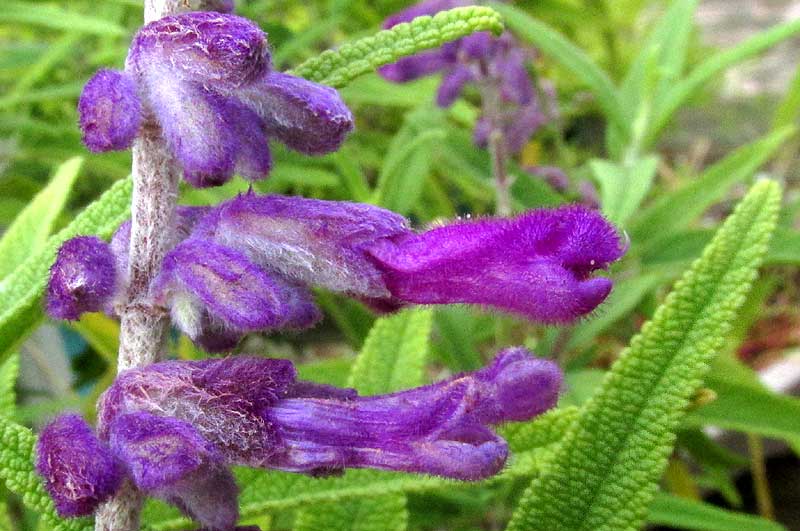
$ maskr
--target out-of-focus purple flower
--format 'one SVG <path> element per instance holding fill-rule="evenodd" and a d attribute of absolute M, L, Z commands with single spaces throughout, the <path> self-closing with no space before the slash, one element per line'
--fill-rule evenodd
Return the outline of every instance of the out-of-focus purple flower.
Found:
<path fill-rule="evenodd" d="M 92 514 L 98 505 L 114 494 L 121 484 L 124 472 L 122 467 L 105 445 L 98 441 L 91 429 L 80 416 L 73 414 L 66 414 L 59 417 L 42 431 L 38 439 L 36 449 L 36 470 L 44 480 L 46 489 L 53 499 L 59 515 L 63 517 L 86 516 Z"/>
<path fill-rule="evenodd" d="M 562 169 L 554 166 L 530 166 L 525 168 L 524 168 L 526 172 L 535 177 L 543 178 L 551 187 L 557 191 L 562 192 L 566 191 L 569 186 L 569 178 Z"/>
<path fill-rule="evenodd" d="M 113 297 L 117 286 L 115 258 L 108 244 L 96 237 L 84 236 L 71 239 L 64 243 L 58 252 L 57 257 L 50 271 L 50 277 L 47 289 L 47 311 L 53 318 L 77 320 L 82 313 L 97 311 L 106 308 Z"/>
<path fill-rule="evenodd" d="M 395 241 L 381 241 L 368 250 L 382 272 L 386 285 L 396 299 L 420 304 L 436 304 L 464 302 L 487 305 L 516 313 L 538 321 L 552 323 L 568 322 L 591 311 L 605 299 L 612 287 L 611 279 L 590 277 L 592 272 L 604 268 L 621 257 L 625 250 L 614 227 L 595 212 L 581 207 L 572 206 L 549 210 L 532 211 L 513 219 L 489 219 L 451 224 Z"/>
<path fill-rule="evenodd" d="M 550 119 L 547 112 L 543 112 L 526 68 L 529 53 L 518 44 L 508 32 L 497 38 L 486 32 L 479 32 L 444 45 L 438 49 L 403 58 L 396 62 L 383 67 L 378 71 L 388 80 L 401 83 L 439 72 L 444 76 L 437 94 L 437 105 L 444 107 L 450 106 L 459 96 L 466 85 L 472 83 L 478 88 L 483 100 L 483 109 L 475 129 L 474 140 L 481 147 L 486 147 L 492 130 L 502 134 L 507 152 L 511 154 L 518 153 L 536 131 Z M 408 22 L 419 16 L 435 14 L 440 11 L 470 4 L 467 0 L 427 0 L 406 9 L 386 19 L 383 26 L 387 29 L 401 23 Z"/>
<path fill-rule="evenodd" d="M 470 481 L 486 478 L 501 471 L 508 453 L 506 442 L 488 428 L 495 424 L 530 419 L 555 406 L 562 384 L 562 373 L 554 363 L 534 357 L 523 348 L 502 350 L 491 365 L 473 373 L 462 374 L 432 385 L 386 395 L 359 397 L 355 390 L 297 381 L 292 362 L 244 356 L 193 362 L 171 361 L 123 372 L 100 399 L 99 441 L 79 417 L 67 417 L 55 423 L 73 422 L 81 433 L 80 446 L 109 459 L 96 465 L 90 478 L 102 482 L 119 460 L 138 489 L 173 504 L 210 530 L 232 530 L 238 517 L 236 502 L 237 489 L 227 466 L 237 465 L 299 472 L 317 476 L 338 473 L 347 468 L 373 468 L 430 474 Z M 73 457 L 74 440 L 50 437 L 40 448 L 39 461 L 50 455 L 64 456 L 57 464 L 71 478 L 85 462 Z M 64 496 L 72 485 L 56 482 L 51 491 L 54 497 Z"/>
<path fill-rule="evenodd" d="M 87 84 L 78 104 L 86 144 L 94 151 L 129 148 L 140 127 L 141 115 L 145 116 L 145 127 L 159 126 L 168 145 L 182 166 L 186 180 L 198 188 L 223 184 L 236 172 L 251 180 L 264 178 L 271 168 L 268 139 L 274 137 L 293 149 L 308 154 L 322 154 L 336 150 L 353 127 L 353 116 L 334 89 L 272 70 L 266 35 L 251 21 L 237 16 L 215 12 L 192 12 L 166 17 L 142 27 L 133 40 L 124 72 L 101 70 Z"/>
<path fill-rule="evenodd" d="M 490 218 L 468 222 L 459 222 L 420 233 L 412 231 L 403 217 L 371 205 L 247 193 L 212 208 L 183 208 L 178 211 L 179 234 L 150 290 L 155 303 L 169 309 L 177 326 L 208 351 L 231 350 L 246 333 L 279 329 L 305 329 L 321 318 L 307 287 L 314 286 L 353 296 L 382 311 L 393 311 L 406 304 L 472 303 L 489 306 L 547 323 L 570 321 L 593 310 L 608 295 L 612 281 L 590 275 L 620 258 L 625 251 L 615 230 L 598 212 L 574 206 L 532 211 L 513 219 Z M 121 226 L 110 245 L 119 270 L 127 267 L 128 225 Z M 93 307 L 77 296 L 73 301 L 75 308 Z M 125 282 L 117 282 L 117 294 L 125 292 Z"/>

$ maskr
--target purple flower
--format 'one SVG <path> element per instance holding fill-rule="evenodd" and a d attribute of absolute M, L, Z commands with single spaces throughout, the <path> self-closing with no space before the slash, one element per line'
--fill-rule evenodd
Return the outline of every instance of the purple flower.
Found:
<path fill-rule="evenodd" d="M 111 453 L 107 447 L 98 441 L 91 429 L 80 416 L 73 414 L 66 414 L 59 417 L 42 431 L 38 439 L 36 453 L 36 471 L 45 481 L 45 488 L 54 500 L 57 511 L 63 517 L 87 516 L 93 513 L 97 506 L 114 494 L 121 484 L 123 477 L 123 468 Z"/>
<path fill-rule="evenodd" d="M 621 257 L 624 251 L 616 230 L 596 212 L 577 206 L 568 206 L 552 210 L 535 210 L 512 219 L 490 219 L 457 223 L 394 241 L 381 241 L 369 249 L 392 295 L 399 300 L 421 304 L 435 304 L 464 302 L 486 305 L 520 314 L 534 320 L 551 323 L 568 322 L 591 311 L 605 299 L 613 285 L 608 278 L 590 278 L 592 272 L 604 268 Z"/>
<path fill-rule="evenodd" d="M 556 405 L 563 377 L 555 363 L 533 357 L 524 348 L 502 350 L 490 366 L 427 386 L 385 395 L 360 397 L 353 390 L 297 381 L 292 362 L 246 356 L 193 362 L 179 361 L 164 362 L 122 373 L 101 398 L 98 441 L 79 417 L 66 417 L 81 435 L 78 445 L 68 437 L 44 437 L 38 448 L 40 461 L 56 454 L 62 476 L 72 477 L 80 472 L 87 454 L 107 458 L 91 469 L 91 490 L 107 484 L 110 477 L 119 482 L 115 459 L 124 464 L 127 475 L 140 490 L 173 504 L 211 530 L 232 530 L 238 517 L 236 507 L 236 486 L 227 466 L 239 465 L 304 473 L 317 476 L 338 473 L 347 468 L 371 468 L 430 474 L 470 481 L 486 478 L 501 471 L 508 453 L 507 443 L 488 428 L 494 424 L 531 419 Z M 65 496 L 72 486 L 63 482 L 52 482 L 51 491 L 54 497 Z M 44 432 L 51 432 L 67 420 L 62 418 Z M 46 479 L 53 474 L 44 469 Z"/>
<path fill-rule="evenodd" d="M 546 323 L 568 322 L 591 311 L 606 298 L 612 284 L 608 278 L 592 278 L 592 272 L 606 268 L 625 252 L 616 230 L 599 213 L 577 206 L 532 211 L 512 219 L 488 218 L 476 221 L 454 223 L 420 233 L 412 231 L 404 217 L 370 205 L 248 193 L 211 208 L 190 207 L 178 209 L 178 236 L 150 290 L 155 303 L 170 310 L 175 325 L 208 351 L 229 350 L 247 333 L 279 329 L 302 329 L 313 325 L 321 318 L 308 289 L 310 285 L 357 297 L 376 309 L 392 311 L 408 303 L 421 304 L 471 303 L 485 305 Z M 112 239 L 112 256 L 105 261 L 124 271 L 127 267 L 129 225 L 123 224 Z M 78 292 L 70 300 L 75 314 L 100 308 Z M 119 280 L 116 293 L 106 293 L 106 300 L 125 292 L 127 283 Z M 82 257 L 73 257 L 79 267 L 87 269 Z M 50 284 L 64 283 L 55 275 Z"/>
<path fill-rule="evenodd" d="M 478 88 L 483 100 L 483 112 L 475 127 L 474 142 L 481 147 L 486 147 L 492 130 L 496 130 L 502 134 L 505 141 L 505 149 L 510 153 L 518 153 L 531 137 L 550 118 L 542 110 L 526 68 L 528 53 L 507 32 L 496 38 L 485 32 L 480 32 L 446 44 L 438 49 L 403 58 L 395 63 L 382 67 L 379 71 L 386 79 L 400 83 L 441 72 L 443 76 L 437 95 L 437 105 L 448 108 L 459 97 L 466 85 L 472 83 Z M 390 28 L 401 23 L 408 22 L 419 16 L 435 14 L 440 11 L 471 4 L 464 0 L 426 0 L 386 19 L 383 27 Z"/>
<path fill-rule="evenodd" d="M 170 149 L 183 168 L 185 179 L 196 187 L 216 186 L 224 183 L 236 172 L 251 180 L 264 178 L 272 167 L 267 139 L 275 137 L 292 149 L 313 155 L 337 150 L 353 127 L 353 117 L 334 89 L 272 70 L 266 35 L 251 21 L 237 16 L 215 12 L 194 12 L 165 17 L 141 28 L 132 42 L 124 72 L 101 70 L 87 84 L 79 102 L 81 125 L 87 146 L 94 151 L 129 148 L 142 127 L 159 127 Z"/>
<path fill-rule="evenodd" d="M 55 261 L 50 270 L 50 277 L 47 289 L 47 311 L 53 318 L 77 320 L 82 313 L 97 311 L 105 308 L 114 296 L 117 287 L 115 263 L 115 258 L 108 244 L 96 237 L 84 236 L 71 239 L 64 243 L 59 250 Z"/>

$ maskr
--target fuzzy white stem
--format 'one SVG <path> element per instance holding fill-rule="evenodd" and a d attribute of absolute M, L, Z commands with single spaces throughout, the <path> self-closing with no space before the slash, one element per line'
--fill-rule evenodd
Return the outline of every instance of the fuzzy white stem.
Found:
<path fill-rule="evenodd" d="M 173 240 L 174 215 L 177 203 L 180 169 L 170 153 L 154 120 L 148 119 L 133 147 L 133 163 L 132 172 L 134 187 L 131 209 L 132 221 L 129 254 L 129 285 L 126 302 L 118 309 L 121 319 L 118 371 L 139 367 L 158 361 L 164 347 L 169 321 L 167 311 L 153 304 L 149 296 L 149 286 L 159 270 L 165 254 Z M 118 493 L 97 510 L 95 531 L 138 531 L 140 527 L 140 513 L 144 496 L 127 480 Z M 177 12 L 218 8 L 219 0 L 145 0 L 144 14 L 145 24 Z"/>

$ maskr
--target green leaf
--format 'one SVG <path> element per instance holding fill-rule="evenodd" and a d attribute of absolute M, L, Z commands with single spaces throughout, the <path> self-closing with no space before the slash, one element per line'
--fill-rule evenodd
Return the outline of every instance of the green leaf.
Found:
<path fill-rule="evenodd" d="M 795 124 L 800 120 L 800 66 L 798 66 L 790 84 L 788 91 L 784 96 L 773 117 L 772 128 L 776 129 Z"/>
<path fill-rule="evenodd" d="M 753 57 L 800 32 L 800 18 L 777 26 L 751 37 L 733 48 L 718 53 L 705 60 L 692 71 L 686 78 L 674 85 L 659 103 L 650 132 L 650 139 L 654 139 L 670 121 L 675 113 L 688 99 L 694 95 L 711 79 L 728 68 Z"/>
<path fill-rule="evenodd" d="M 619 226 L 624 226 L 629 217 L 636 211 L 650 189 L 657 170 L 659 160 L 657 156 L 649 156 L 644 158 L 633 161 L 629 164 L 618 164 L 605 160 L 594 160 L 590 161 L 590 167 L 600 186 L 602 209 L 609 220 Z"/>
<path fill-rule="evenodd" d="M 794 444 L 800 444 L 800 399 L 775 393 L 763 386 L 751 369 L 731 358 L 721 357 L 714 365 L 714 369 L 706 378 L 706 385 L 717 393 L 716 399 L 689 413 L 684 422 L 687 426 L 701 427 L 711 425 L 722 428 L 736 430 L 785 440 Z"/>
<path fill-rule="evenodd" d="M 300 511 L 295 519 L 294 531 L 403 531 L 407 528 L 408 520 L 408 513 L 405 496 L 401 494 L 390 494 L 347 503 L 329 503 L 318 505 L 312 509 Z"/>
<path fill-rule="evenodd" d="M 52 531 L 90 531 L 94 528 L 92 522 L 87 518 L 63 520 L 57 516 L 52 500 L 45 491 L 41 480 L 34 470 L 34 457 L 36 438 L 34 434 L 28 429 L 12 422 L 5 417 L 0 416 L 0 475 L 9 490 L 21 496 L 24 504 L 39 515 Z"/>
<path fill-rule="evenodd" d="M 684 70 L 694 14 L 698 0 L 674 0 L 667 11 L 650 34 L 645 44 L 634 60 L 621 86 L 622 100 L 634 107 L 647 98 L 645 93 L 647 86 L 646 79 L 653 77 L 657 79 L 657 93 L 662 93 L 681 76 Z M 651 65 L 658 69 L 655 76 L 646 71 Z"/>
<path fill-rule="evenodd" d="M 434 146 L 445 138 L 446 134 L 437 124 L 438 120 L 429 118 L 434 117 L 442 118 L 442 113 L 432 110 L 427 104 L 408 116 L 406 123 L 393 138 L 385 157 L 374 194 L 373 203 L 406 216 L 418 201 L 425 181 L 430 174 L 431 162 Z M 426 116 L 430 119 L 421 119 Z"/>
<path fill-rule="evenodd" d="M 709 504 L 669 495 L 664 493 L 657 493 L 649 509 L 648 522 L 652 524 L 658 524 L 683 529 L 707 531 L 785 531 L 785 527 L 777 523 L 752 515 L 729 511 Z"/>
<path fill-rule="evenodd" d="M 13 2 L 5 1 L 0 12 L 0 23 L 11 24 L 30 24 L 54 29 L 80 32 L 93 34 L 118 36 L 127 33 L 124 28 L 110 21 L 73 11 L 69 11 L 53 5 L 24 2 Z"/>
<path fill-rule="evenodd" d="M 518 8 L 500 3 L 491 3 L 492 7 L 502 14 L 509 29 L 513 31 L 522 39 L 534 44 L 547 56 L 551 57 L 587 85 L 594 95 L 598 104 L 611 123 L 623 132 L 629 132 L 629 119 L 617 90 L 610 78 L 581 50 L 559 33 L 545 24 L 531 17 Z"/>
<path fill-rule="evenodd" d="M 734 184 L 744 181 L 752 176 L 760 166 L 770 159 L 782 144 L 796 132 L 795 127 L 787 127 L 772 133 L 752 143 L 739 148 L 720 161 L 708 168 L 691 183 L 671 193 L 663 194 L 651 205 L 644 210 L 630 225 L 631 240 L 639 246 L 658 247 L 657 243 L 664 238 L 685 228 L 709 207 L 721 199 Z"/>
<path fill-rule="evenodd" d="M 61 244 L 66 240 L 77 235 L 95 235 L 108 238 L 129 215 L 132 187 L 132 181 L 127 178 L 116 183 L 97 200 L 80 213 L 69 225 L 50 238 L 39 252 L 32 254 L 9 275 L 0 282 L 0 363 L 4 360 L 15 346 L 24 340 L 28 332 L 36 326 L 42 317 L 41 298 L 48 276 L 49 269 Z"/>
<path fill-rule="evenodd" d="M 423 16 L 368 37 L 344 44 L 336 50 L 328 50 L 296 67 L 291 73 L 319 83 L 337 88 L 342 87 L 360 75 L 372 72 L 382 65 L 392 63 L 405 56 L 413 55 L 424 50 L 438 47 L 443 44 L 476 32 L 489 31 L 498 34 L 503 31 L 503 25 L 499 14 L 490 8 L 475 6 L 467 6 L 440 12 L 433 16 Z"/>
<path fill-rule="evenodd" d="M 373 326 L 353 367 L 350 378 L 349 385 L 357 389 L 361 395 L 373 395 L 392 392 L 422 385 L 424 381 L 425 367 L 429 349 L 429 338 L 432 326 L 433 310 L 423 308 L 410 308 L 402 311 L 394 315 L 378 319 Z"/>
<path fill-rule="evenodd" d="M 16 394 L 15 389 L 19 371 L 19 354 L 15 353 L 7 358 L 0 367 L 0 416 L 10 418 L 14 417 L 16 406 Z"/>
<path fill-rule="evenodd" d="M 52 231 L 54 223 L 61 213 L 82 165 L 84 159 L 77 157 L 67 161 L 57 169 L 51 182 L 28 203 L 27 207 L 19 214 L 0 240 L 0 279 L 4 278 L 10 273 L 30 255 L 41 251 Z"/>
<path fill-rule="evenodd" d="M 580 416 L 569 430 L 546 468 L 524 493 L 509 525 L 508 530 L 625 531 L 639 529 L 642 525 L 673 446 L 678 425 L 691 398 L 699 387 L 710 361 L 723 346 L 741 305 L 756 275 L 775 225 L 780 204 L 780 189 L 775 182 L 761 181 L 755 185 L 720 229 L 703 254 L 675 285 L 674 289 L 613 366 L 596 395 L 582 408 Z"/>

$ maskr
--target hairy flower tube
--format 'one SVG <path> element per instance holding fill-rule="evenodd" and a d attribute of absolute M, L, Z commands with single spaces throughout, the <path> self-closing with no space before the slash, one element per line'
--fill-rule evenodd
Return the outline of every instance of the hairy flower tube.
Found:
<path fill-rule="evenodd" d="M 476 124 L 474 132 L 474 142 L 481 147 L 487 147 L 492 130 L 502 131 L 506 151 L 511 154 L 519 152 L 537 130 L 549 119 L 551 112 L 543 108 L 526 69 L 526 63 L 530 54 L 516 42 L 508 32 L 497 38 L 486 32 L 479 32 L 444 45 L 437 49 L 404 58 L 379 70 L 383 77 L 394 82 L 403 83 L 424 76 L 441 72 L 443 76 L 437 95 L 437 105 L 448 108 L 459 97 L 466 85 L 472 83 L 479 89 L 483 102 L 483 111 Z M 424 15 L 433 15 L 440 11 L 475 3 L 465 0 L 426 0 L 389 17 L 382 25 L 386 29 Z"/>
<path fill-rule="evenodd" d="M 275 138 L 294 150 L 311 155 L 328 153 L 337 149 L 354 126 L 352 115 L 335 90 L 272 69 L 266 34 L 253 22 L 234 15 L 216 12 L 192 12 L 162 18 L 141 28 L 131 44 L 124 71 L 101 70 L 85 85 L 78 107 L 84 142 L 94 152 L 125 149 L 131 146 L 143 127 L 158 127 L 172 153 L 183 169 L 185 180 L 197 187 L 217 186 L 226 182 L 235 172 L 251 180 L 263 179 L 270 171 L 271 161 L 268 139 Z"/>
<path fill-rule="evenodd" d="M 318 287 L 356 297 L 377 308 L 395 309 L 407 304 L 476 303 L 546 323 L 566 323 L 592 311 L 606 298 L 613 284 L 609 278 L 591 276 L 621 257 L 625 250 L 614 227 L 596 212 L 577 205 L 547 210 L 534 210 L 512 218 L 488 218 L 454 223 L 418 233 L 410 229 L 404 217 L 371 205 L 272 195 L 262 196 L 249 192 L 213 207 L 183 207 L 178 209 L 178 236 L 150 290 L 155 303 L 170 310 L 175 325 L 209 352 L 231 349 L 247 333 L 280 329 L 302 329 L 314 325 L 321 317 L 308 287 Z M 127 288 L 123 273 L 108 272 L 109 264 L 123 271 L 127 268 L 129 224 L 122 224 L 109 245 L 96 241 L 105 248 L 102 261 L 90 254 L 60 253 L 48 285 L 48 308 L 70 307 L 71 312 L 52 312 L 53 317 L 76 318 L 79 312 L 114 307 L 113 301 Z M 104 292 L 107 298 L 99 301 L 95 292 L 73 288 L 102 282 L 107 277 L 117 278 L 116 293 Z M 81 271 L 82 284 L 60 273 L 64 271 Z"/>
<path fill-rule="evenodd" d="M 62 416 L 46 429 L 37 446 L 38 469 L 62 516 L 88 514 L 119 485 L 122 470 L 142 492 L 169 502 L 211 531 L 233 531 L 238 517 L 236 484 L 228 467 L 234 465 L 289 471 L 319 476 L 339 473 L 348 468 L 370 468 L 429 474 L 468 481 L 480 480 L 500 472 L 508 455 L 507 443 L 488 428 L 494 424 L 531 419 L 556 405 L 563 374 L 555 363 L 534 357 L 522 347 L 500 351 L 491 365 L 475 372 L 458 375 L 435 384 L 385 395 L 361 397 L 353 390 L 297 381 L 295 368 L 290 361 L 243 356 L 201 361 L 169 361 L 123 372 L 101 398 L 97 438 L 77 415 Z M 75 500 L 75 484 L 81 487 L 79 512 L 62 500 Z"/>

